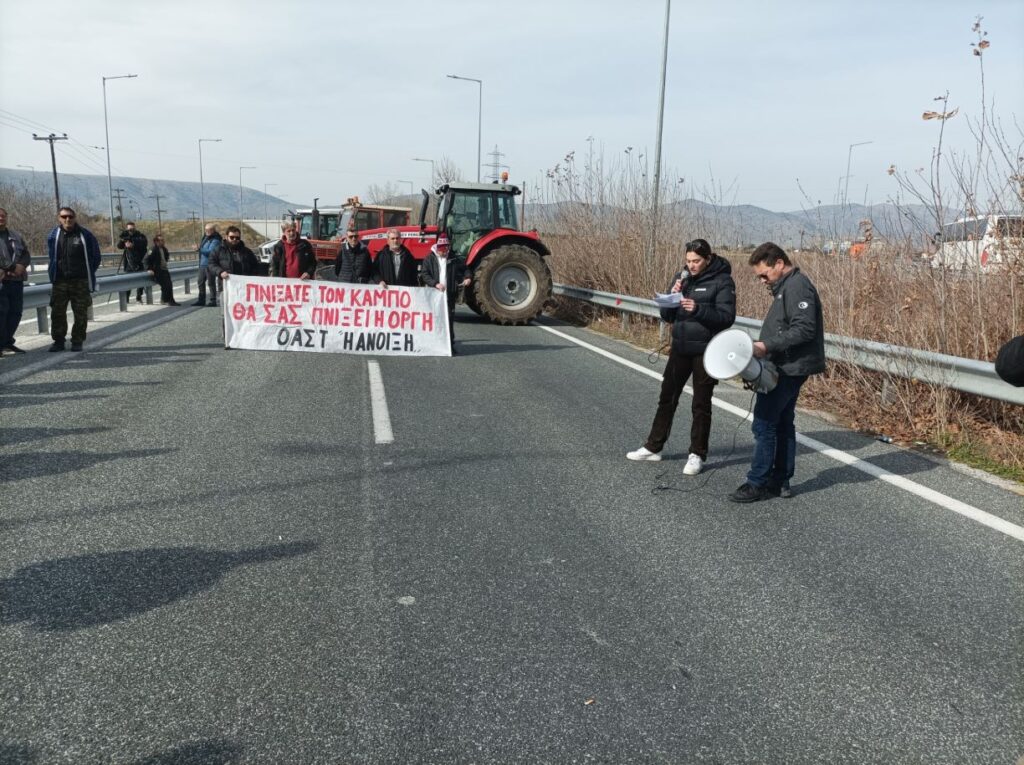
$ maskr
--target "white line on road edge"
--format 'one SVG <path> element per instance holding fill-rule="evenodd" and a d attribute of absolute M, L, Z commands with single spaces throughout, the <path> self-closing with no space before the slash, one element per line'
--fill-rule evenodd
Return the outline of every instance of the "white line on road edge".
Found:
<path fill-rule="evenodd" d="M 97 340 L 87 340 L 84 353 L 98 350 L 183 316 L 191 312 L 187 311 L 183 312 L 169 312 L 156 319 L 136 325 L 131 328 Z M 0 385 L 11 383 L 64 362 L 88 357 L 75 352 L 66 351 L 53 354 L 42 360 L 4 374 L 0 374 Z"/>
<path fill-rule="evenodd" d="M 381 444 L 392 443 L 394 440 L 381 373 L 378 362 L 372 360 L 367 362 L 370 386 L 372 413 L 374 428 L 375 442 Z"/>
<path fill-rule="evenodd" d="M 901 476 L 892 473 L 814 439 L 798 433 L 797 438 L 799 443 L 837 461 L 888 483 L 948 510 L 952 511 L 1018 540 L 1024 542 L 1024 528 Z M 602 349 L 547 326 L 535 324 L 535 326 L 634 370 L 660 381 L 661 374 Z M 712 402 L 720 408 L 749 421 L 753 417 L 747 411 L 715 397 Z M 687 392 L 692 394 L 692 388 L 686 387 Z"/>

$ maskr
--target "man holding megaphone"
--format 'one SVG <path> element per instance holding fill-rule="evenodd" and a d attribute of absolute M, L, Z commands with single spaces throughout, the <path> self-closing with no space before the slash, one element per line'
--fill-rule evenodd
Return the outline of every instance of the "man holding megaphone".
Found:
<path fill-rule="evenodd" d="M 754 453 L 746 482 L 728 496 L 731 501 L 743 503 L 754 502 L 776 496 L 790 496 L 789 482 L 794 473 L 796 448 L 795 411 L 799 391 L 809 375 L 825 371 L 824 329 L 821 303 L 816 289 L 810 279 L 794 266 L 782 248 L 769 241 L 755 248 L 749 260 L 755 276 L 769 287 L 774 299 L 763 323 L 758 341 L 753 343 L 753 354 L 757 358 L 770 360 L 778 370 L 778 383 L 768 392 L 758 392 L 753 414 Z"/>

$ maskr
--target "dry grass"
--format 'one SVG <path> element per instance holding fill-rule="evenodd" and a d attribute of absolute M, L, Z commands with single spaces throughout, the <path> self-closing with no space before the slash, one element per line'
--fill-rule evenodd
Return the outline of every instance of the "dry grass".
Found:
<path fill-rule="evenodd" d="M 877 249 L 861 259 L 804 252 L 793 256 L 795 262 L 815 283 L 822 299 L 827 332 L 991 362 L 1001 344 L 1024 328 L 1024 275 L 1017 273 L 987 274 L 955 274 L 916 265 L 911 258 Z M 898 443 L 929 446 L 976 465 L 1024 481 L 1024 409 L 894 375 L 870 372 L 848 364 L 831 362 L 826 374 L 813 377 L 803 391 L 802 405 L 833 414 L 853 429 L 888 436 Z M 622 237 L 599 239 L 555 233 L 544 238 L 552 249 L 551 263 L 556 281 L 621 294 L 651 296 L 654 289 L 663 290 L 683 260 L 679 243 L 660 246 L 652 269 L 647 268 L 642 241 L 624 231 Z M 576 301 L 558 300 L 557 312 L 562 318 L 586 324 L 652 349 L 659 344 L 654 322 L 633 321 L 629 332 L 622 332 L 618 319 Z M 719 253 L 731 261 L 737 288 L 738 315 L 761 319 L 771 302 L 768 292 L 751 276 L 746 253 Z"/>

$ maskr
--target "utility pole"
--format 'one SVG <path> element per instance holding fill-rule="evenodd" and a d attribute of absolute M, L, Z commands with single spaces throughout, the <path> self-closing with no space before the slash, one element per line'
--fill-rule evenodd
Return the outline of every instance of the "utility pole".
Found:
<path fill-rule="evenodd" d="M 50 146 L 55 198 L 58 213 L 61 206 L 55 157 L 54 142 L 62 140 L 68 140 L 66 132 L 61 136 L 57 136 L 52 133 L 47 136 L 39 136 L 33 133 L 33 140 L 39 140 L 48 141 Z"/>
<path fill-rule="evenodd" d="M 499 181 L 500 169 L 503 167 L 500 161 L 505 155 L 499 151 L 498 145 L 495 145 L 494 150 L 488 154 L 492 159 L 491 163 L 484 165 L 485 166 L 492 169 L 492 173 L 490 176 L 490 180 L 495 181 Z"/>
<path fill-rule="evenodd" d="M 156 209 L 155 211 L 158 217 L 158 233 L 162 233 L 162 210 L 160 206 L 160 199 L 162 195 L 156 194 L 148 197 L 156 200 Z"/>
<path fill-rule="evenodd" d="M 115 188 L 113 191 L 117 201 L 116 207 L 119 220 L 123 226 L 123 212 L 121 196 L 127 190 L 120 188 Z M 110 222 L 113 226 L 113 221 Z"/>

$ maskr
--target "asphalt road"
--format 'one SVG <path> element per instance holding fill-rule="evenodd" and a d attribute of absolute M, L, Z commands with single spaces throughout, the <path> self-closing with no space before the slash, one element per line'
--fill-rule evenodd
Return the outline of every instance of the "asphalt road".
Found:
<path fill-rule="evenodd" d="M 751 448 L 749 424 L 716 409 L 710 470 L 695 478 L 683 477 L 689 418 L 685 398 L 663 463 L 630 464 L 623 454 L 641 444 L 654 412 L 658 381 L 538 327 L 500 328 L 463 314 L 456 326 L 463 354 L 451 359 L 378 358 L 395 442 L 376 444 L 366 358 L 300 353 L 222 351 L 217 310 L 162 309 L 172 320 L 103 347 L 101 331 L 80 355 L 33 353 L 0 362 L 0 441 L 0 763 L 407 763 L 411 762 L 1014 763 L 1024 752 L 1024 542 L 812 450 L 800 450 L 793 498 L 737 507 L 723 498 L 743 480 Z M 1022 526 L 1022 497 L 936 462 L 799 415 L 799 431 L 888 472 Z M 651 369 L 645 353 L 581 330 L 559 330 Z M 721 398 L 746 411 L 750 395 L 721 385 Z"/>

